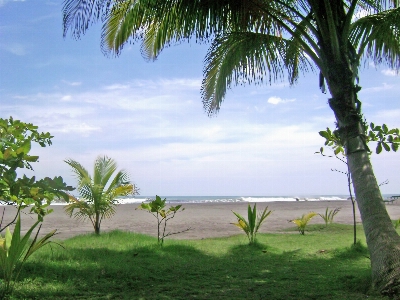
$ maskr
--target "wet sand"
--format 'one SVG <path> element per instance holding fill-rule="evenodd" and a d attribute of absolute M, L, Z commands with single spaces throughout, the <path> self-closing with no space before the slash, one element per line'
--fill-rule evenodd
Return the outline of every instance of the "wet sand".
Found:
<path fill-rule="evenodd" d="M 183 204 L 185 210 L 176 214 L 175 218 L 168 222 L 167 231 L 180 231 L 190 227 L 189 231 L 168 237 L 179 239 L 197 239 L 228 236 L 241 234 L 240 229 L 230 223 L 237 222 L 232 210 L 247 218 L 247 203 L 236 202 L 234 203 L 193 203 Z M 340 207 L 340 211 L 334 218 L 334 223 L 353 224 L 351 201 L 301 201 L 299 202 L 281 202 L 257 203 L 257 212 L 263 210 L 266 206 L 273 211 L 261 228 L 259 232 L 265 233 L 282 232 L 287 228 L 296 226 L 290 220 L 301 217 L 302 214 L 312 211 L 324 214 L 326 208 L 332 209 Z M 110 231 L 116 229 L 141 233 L 156 236 L 156 219 L 146 211 L 136 209 L 139 204 L 125 204 L 116 206 L 116 214 L 110 219 L 103 220 L 101 227 L 102 232 Z M 83 222 L 69 217 L 65 214 L 63 205 L 55 205 L 50 207 L 55 211 L 45 217 L 41 231 L 41 236 L 56 228 L 58 233 L 55 238 L 61 240 L 82 234 L 93 233 L 93 227 L 89 220 Z M 400 199 L 393 204 L 385 204 L 391 219 L 400 219 Z M 22 214 L 22 223 L 23 231 L 36 221 L 36 215 Z M 3 225 L 13 217 L 16 210 L 12 207 L 6 207 L 5 218 Z M 316 215 L 309 224 L 323 224 L 323 219 Z M 357 223 L 361 222 L 357 206 L 356 208 Z"/>

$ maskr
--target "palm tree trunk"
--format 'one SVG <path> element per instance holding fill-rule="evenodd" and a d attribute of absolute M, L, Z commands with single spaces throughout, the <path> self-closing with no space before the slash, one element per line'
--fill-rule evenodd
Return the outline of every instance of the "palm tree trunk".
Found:
<path fill-rule="evenodd" d="M 100 215 L 97 211 L 96 214 L 96 216 L 94 230 L 95 228 L 95 234 L 99 235 L 100 233 Z"/>
<path fill-rule="evenodd" d="M 348 163 L 351 174 L 357 202 L 359 209 L 365 233 L 371 260 L 372 278 L 374 286 L 384 294 L 389 295 L 400 295 L 400 238 L 393 225 L 388 214 L 377 183 L 367 151 L 360 151 L 348 155 Z"/>
<path fill-rule="evenodd" d="M 329 77 L 332 79 L 328 83 L 333 98 L 329 100 L 329 104 L 335 114 L 340 137 L 346 149 L 347 161 L 352 180 L 356 198 L 362 221 L 368 247 L 370 254 L 372 274 L 372 281 L 375 288 L 385 295 L 400 295 L 400 238 L 395 229 L 387 212 L 368 154 L 369 149 L 365 142 L 361 111 L 361 104 L 357 98 L 357 92 L 359 88 L 354 85 L 354 80 L 346 67 L 340 68 L 336 65 Z"/>

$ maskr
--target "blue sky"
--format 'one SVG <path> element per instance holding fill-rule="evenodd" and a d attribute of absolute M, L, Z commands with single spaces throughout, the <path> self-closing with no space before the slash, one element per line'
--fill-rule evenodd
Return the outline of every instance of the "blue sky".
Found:
<path fill-rule="evenodd" d="M 211 118 L 204 112 L 200 95 L 203 61 L 208 46 L 189 42 L 167 48 L 154 63 L 143 60 L 138 45 L 127 45 L 119 58 L 104 57 L 100 48 L 100 25 L 95 25 L 78 41 L 62 35 L 62 1 L 22 1 L 0 0 L 0 118 L 10 117 L 38 125 L 41 131 L 48 131 L 55 136 L 51 147 L 33 149 L 33 153 L 40 155 L 40 162 L 36 164 L 34 173 L 38 178 L 61 175 L 71 185 L 76 184 L 68 165 L 62 161 L 71 158 L 80 162 L 90 170 L 97 155 L 107 155 L 117 160 L 119 167 L 127 170 L 144 195 L 239 195 L 243 196 L 272 195 L 312 195 L 347 194 L 346 177 L 330 169 L 334 168 L 345 170 L 345 166 L 334 159 L 324 158 L 314 154 L 324 142 L 317 132 L 334 125 L 334 116 L 327 104 L 328 96 L 318 90 L 318 75 L 311 73 L 301 77 L 297 85 L 290 87 L 284 82 L 261 86 L 232 87 L 228 92 L 218 115 Z M 360 73 L 360 84 L 363 88 L 359 95 L 367 120 L 379 124 L 385 123 L 390 127 L 400 127 L 400 77 L 392 70 L 367 64 Z M 389 184 L 382 186 L 382 193 L 400 193 L 400 153 L 372 154 L 373 165 L 378 181 L 389 180 Z"/>

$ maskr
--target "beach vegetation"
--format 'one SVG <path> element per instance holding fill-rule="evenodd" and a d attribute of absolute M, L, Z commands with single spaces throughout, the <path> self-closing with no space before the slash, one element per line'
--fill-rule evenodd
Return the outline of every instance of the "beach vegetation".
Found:
<path fill-rule="evenodd" d="M 316 212 L 310 212 L 306 214 L 301 215 L 303 216 L 302 217 L 297 219 L 291 220 L 291 222 L 297 225 L 297 228 L 300 234 L 303 235 L 305 234 L 305 229 L 310 220 L 315 216 L 318 215 Z"/>
<path fill-rule="evenodd" d="M 400 225 L 400 219 L 396 220 L 394 223 L 395 229 L 397 229 Z"/>
<path fill-rule="evenodd" d="M 336 208 L 332 210 L 328 210 L 330 209 L 327 207 L 324 214 L 319 213 L 318 215 L 324 220 L 325 224 L 325 226 L 328 226 L 328 224 L 334 223 L 333 222 L 335 215 L 339 213 L 340 209 L 341 208 Z"/>
<path fill-rule="evenodd" d="M 138 194 L 138 190 L 136 186 L 130 182 L 128 173 L 123 170 L 117 172 L 117 163 L 112 159 L 106 156 L 98 156 L 95 161 L 94 166 L 93 177 L 79 162 L 69 159 L 64 161 L 70 166 L 78 181 L 77 190 L 79 194 L 79 198 L 71 197 L 68 204 L 65 208 L 65 212 L 71 217 L 81 220 L 89 219 L 93 226 L 94 232 L 99 236 L 102 219 L 112 217 L 115 213 L 115 207 L 118 203 L 118 197 Z"/>
<path fill-rule="evenodd" d="M 248 206 L 248 215 L 247 220 L 242 216 L 234 211 L 233 213 L 237 218 L 237 223 L 231 223 L 244 231 L 248 238 L 250 244 L 256 243 L 256 236 L 261 226 L 269 215 L 273 212 L 268 210 L 268 205 L 262 213 L 257 214 L 256 203 L 255 203 L 252 209 L 249 203 Z"/>
<path fill-rule="evenodd" d="M 356 198 L 368 241 L 371 259 L 373 286 L 384 295 L 400 295 L 400 239 L 382 202 L 382 196 L 372 166 L 363 126 L 362 104 L 358 97 L 359 90 L 359 67 L 371 62 L 375 65 L 384 65 L 395 71 L 400 71 L 400 12 L 399 1 L 386 0 L 332 1 L 241 1 L 233 0 L 221 1 L 185 0 L 94 1 L 66 0 L 63 11 L 64 37 L 70 29 L 75 37 L 79 38 L 95 20 L 103 21 L 101 44 L 104 50 L 119 55 L 127 42 L 142 42 L 141 51 L 146 58 L 155 60 L 163 49 L 173 44 L 194 39 L 198 42 L 210 42 L 210 47 L 204 60 L 204 74 L 201 90 L 205 112 L 212 116 L 218 112 L 228 89 L 233 85 L 272 83 L 285 77 L 290 85 L 294 85 L 302 72 L 315 71 L 319 74 L 317 81 L 322 93 L 330 93 L 328 104 L 335 116 L 338 133 L 343 143 Z M 384 142 L 379 145 L 386 150 L 389 145 Z"/>
<path fill-rule="evenodd" d="M 26 123 L 19 120 L 14 120 L 11 116 L 8 120 L 0 118 L 0 204 L 7 205 L 7 207 L 14 206 L 17 208 L 13 220 L 7 224 L 0 223 L 0 232 L 4 231 L 10 225 L 15 223 L 20 211 L 25 208 L 29 208 L 31 213 L 37 214 L 38 220 L 42 221 L 44 216 L 52 211 L 48 207 L 55 198 L 60 198 L 68 201 L 69 197 L 68 192 L 73 190 L 72 186 L 67 186 L 62 177 L 47 178 L 37 180 L 35 176 L 29 178 L 24 174 L 20 176 L 24 169 L 32 171 L 33 167 L 32 164 L 39 161 L 39 157 L 31 153 L 32 144 L 37 144 L 42 147 L 51 146 L 53 136 L 48 132 L 42 132 L 38 131 L 38 127 L 30 123 Z M 5 210 L 3 206 L 3 215 Z"/>
<path fill-rule="evenodd" d="M 153 215 L 157 220 L 157 241 L 158 245 L 163 246 L 165 238 L 169 236 L 182 233 L 190 230 L 190 227 L 180 231 L 176 232 L 166 232 L 167 222 L 175 217 L 176 213 L 184 210 L 183 205 L 170 206 L 166 209 L 166 197 L 162 200 L 160 196 L 156 195 L 156 198 L 148 202 L 144 202 L 136 209 L 141 209 L 146 211 Z"/>
<path fill-rule="evenodd" d="M 193 240 L 170 239 L 161 247 L 157 246 L 157 238 L 132 232 L 116 231 L 106 232 L 99 236 L 92 234 L 77 236 L 60 242 L 66 249 L 45 247 L 30 258 L 21 272 L 12 299 L 161 299 L 213 299 L 230 300 L 253 299 L 294 299 L 389 300 L 370 290 L 371 280 L 370 265 L 362 225 L 357 226 L 361 246 L 356 249 L 348 243 L 352 235 L 352 225 L 334 224 L 326 228 L 321 224 L 310 224 L 307 230 L 309 234 L 304 238 L 298 234 L 280 233 L 269 234 L 259 233 L 257 237 L 257 247 L 249 247 L 242 235 L 220 238 Z"/>
<path fill-rule="evenodd" d="M 34 229 L 38 226 L 41 221 L 36 221 L 25 234 L 26 235 L 21 236 L 21 226 L 20 211 L 17 217 L 13 232 L 12 234 L 8 225 L 6 228 L 4 237 L 0 235 L 0 276 L 1 280 L 0 285 L 0 298 L 4 299 L 12 295 L 14 287 L 17 282 L 18 277 L 24 264 L 31 255 L 44 246 L 50 243 L 50 238 L 54 236 L 57 231 L 55 229 L 38 240 L 38 235 L 40 231 L 41 225 L 39 227 L 33 240 L 29 240 Z"/>

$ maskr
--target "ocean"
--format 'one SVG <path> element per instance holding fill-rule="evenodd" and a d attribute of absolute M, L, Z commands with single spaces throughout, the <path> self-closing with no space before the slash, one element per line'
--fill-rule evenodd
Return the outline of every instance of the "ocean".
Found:
<path fill-rule="evenodd" d="M 159 196 L 163 199 L 166 199 L 169 204 L 201 203 L 227 203 L 236 202 L 251 203 L 258 202 L 256 203 L 269 202 L 284 202 L 307 201 L 345 201 L 349 200 L 349 195 L 319 195 L 299 196 L 295 196 L 289 195 L 291 196 Z M 119 204 L 139 204 L 143 202 L 147 202 L 155 198 L 155 196 L 143 196 L 139 195 L 134 197 L 130 196 L 118 198 Z M 51 205 L 66 205 L 66 202 L 62 200 L 54 200 Z M 393 194 L 384 194 L 383 199 L 389 199 Z M 0 200 L 0 206 L 5 205 Z"/>
<path fill-rule="evenodd" d="M 248 202 L 271 202 L 282 201 L 286 202 L 303 201 L 322 201 L 343 200 L 347 200 L 349 196 L 341 195 L 331 195 L 325 196 L 312 195 L 308 196 L 242 196 L 165 196 L 159 196 L 163 199 L 167 199 L 167 203 L 213 203 L 218 202 L 218 203 L 241 202 L 245 203 Z M 139 203 L 148 201 L 155 198 L 150 196 L 138 196 L 134 197 L 124 197 L 118 199 L 119 203 L 123 204 L 134 203 Z"/>

